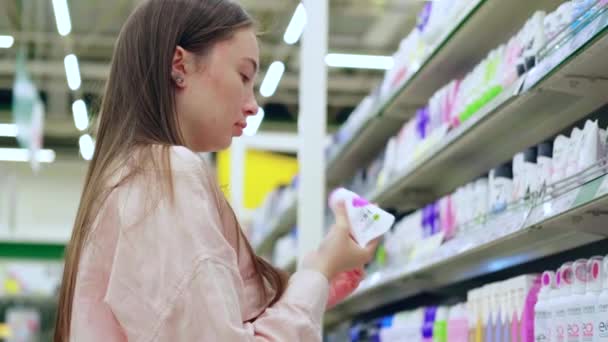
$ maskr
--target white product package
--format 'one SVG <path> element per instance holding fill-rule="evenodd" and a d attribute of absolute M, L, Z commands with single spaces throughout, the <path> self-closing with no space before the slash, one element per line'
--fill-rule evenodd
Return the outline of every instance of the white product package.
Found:
<path fill-rule="evenodd" d="M 395 220 L 394 216 L 369 202 L 358 195 L 350 191 L 343 188 L 338 188 L 332 192 L 329 198 L 329 207 L 335 210 L 336 206 L 343 200 L 346 208 L 348 218 L 350 222 L 353 236 L 360 246 L 365 247 L 371 241 L 381 236 L 389 231 Z"/>

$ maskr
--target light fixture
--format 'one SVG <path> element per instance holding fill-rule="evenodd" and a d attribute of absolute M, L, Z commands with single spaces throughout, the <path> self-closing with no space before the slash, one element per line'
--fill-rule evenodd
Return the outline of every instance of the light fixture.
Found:
<path fill-rule="evenodd" d="M 86 130 L 89 125 L 89 120 L 86 105 L 83 100 L 80 99 L 75 101 L 72 105 L 72 109 L 74 122 L 77 129 L 81 131 Z"/>
<path fill-rule="evenodd" d="M 297 7 L 283 37 L 285 42 L 290 45 L 294 44 L 298 41 L 302 34 L 306 25 L 307 17 L 306 11 L 303 4 L 301 2 Z"/>
<path fill-rule="evenodd" d="M 325 59 L 326 64 L 331 67 L 345 68 L 374 69 L 387 70 L 392 68 L 394 64 L 393 58 L 389 56 L 360 55 L 350 54 L 339 54 L 333 53 L 327 55 Z"/>
<path fill-rule="evenodd" d="M 65 36 L 70 33 L 72 28 L 70 16 L 68 7 L 67 0 L 53 0 L 52 2 L 56 23 L 58 32 L 61 36 Z"/>
<path fill-rule="evenodd" d="M 249 116 L 247 118 L 247 125 L 245 129 L 243 130 L 243 134 L 247 136 L 254 136 L 259 128 L 263 120 L 265 115 L 265 110 L 261 107 L 260 106 L 258 111 L 255 115 Z"/>
<path fill-rule="evenodd" d="M 16 137 L 18 132 L 17 125 L 15 124 L 0 124 L 0 136 L 5 137 Z"/>
<path fill-rule="evenodd" d="M 81 156 L 87 161 L 92 159 L 93 158 L 94 150 L 94 143 L 92 137 L 88 134 L 83 134 L 79 139 L 79 144 Z"/>
<path fill-rule="evenodd" d="M 70 89 L 75 91 L 80 88 L 81 84 L 81 79 L 78 61 L 77 57 L 73 54 L 68 54 L 64 59 L 64 63 L 66 74 L 68 85 Z"/>
<path fill-rule="evenodd" d="M 275 92 L 279 84 L 283 74 L 285 70 L 285 64 L 279 61 L 274 61 L 269 67 L 267 71 L 264 79 L 260 87 L 260 92 L 262 96 L 267 97 L 272 96 Z"/>
<path fill-rule="evenodd" d="M 30 162 L 30 152 L 28 149 L 18 148 L 0 148 L 0 161 L 23 162 Z M 42 149 L 37 152 L 37 160 L 42 163 L 52 163 L 55 159 L 56 155 L 54 151 L 46 149 Z"/>
<path fill-rule="evenodd" d="M 0 48 L 9 48 L 13 46 L 14 42 L 14 37 L 9 35 L 0 35 Z"/>

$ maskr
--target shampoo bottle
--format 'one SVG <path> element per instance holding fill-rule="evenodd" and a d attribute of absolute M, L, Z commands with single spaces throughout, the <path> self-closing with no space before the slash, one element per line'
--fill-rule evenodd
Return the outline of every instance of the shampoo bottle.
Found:
<path fill-rule="evenodd" d="M 582 331 L 581 332 L 581 341 L 586 342 L 595 342 L 598 338 L 598 330 L 595 326 L 595 320 L 598 313 L 598 309 L 597 305 L 602 289 L 601 275 L 604 273 L 601 272 L 603 257 L 592 257 L 587 264 L 587 278 L 586 291 L 584 296 L 581 300 L 582 313 L 580 322 Z"/>
<path fill-rule="evenodd" d="M 551 183 L 559 182 L 566 177 L 566 171 L 568 156 L 568 147 L 570 143 L 570 139 L 564 135 L 560 135 L 556 137 L 553 146 L 553 173 Z"/>
<path fill-rule="evenodd" d="M 448 342 L 448 313 L 449 309 L 446 307 L 439 307 L 437 310 L 434 324 L 433 329 L 433 342 Z"/>
<path fill-rule="evenodd" d="M 502 324 L 503 308 L 501 304 L 502 300 L 503 282 L 494 284 L 493 289 L 493 313 L 492 315 L 494 334 L 493 342 L 502 342 L 503 328 Z"/>
<path fill-rule="evenodd" d="M 571 294 L 571 288 L 573 280 L 573 276 L 572 263 L 568 262 L 561 267 L 559 272 L 561 281 L 559 285 L 560 297 L 554 302 L 555 308 L 556 335 L 556 342 L 567 342 L 568 334 L 568 321 L 566 305 L 567 305 Z"/>
<path fill-rule="evenodd" d="M 602 291 L 599 297 L 597 304 L 597 312 L 595 322 L 595 326 L 598 332 L 595 341 L 598 342 L 608 342 L 608 256 L 606 256 L 603 261 L 602 266 L 600 270 L 600 277 L 602 284 Z"/>
<path fill-rule="evenodd" d="M 541 189 L 542 187 L 551 183 L 552 176 L 553 172 L 553 159 L 552 161 L 553 153 L 553 143 L 549 141 L 550 142 L 544 142 L 538 145 L 538 153 L 537 162 L 539 171 L 537 176 L 538 186 L 537 191 Z"/>
<path fill-rule="evenodd" d="M 517 290 L 517 310 L 519 325 L 519 329 L 515 331 L 512 331 L 512 341 L 530 342 L 534 342 L 534 307 L 537 301 L 538 293 L 540 290 L 540 277 L 533 275 L 526 275 L 515 278 L 515 282 Z"/>
<path fill-rule="evenodd" d="M 340 188 L 332 192 L 329 199 L 329 205 L 333 210 L 338 204 L 340 200 L 344 202 L 354 238 L 360 246 L 365 247 L 371 241 L 379 237 L 389 231 L 395 220 L 395 217 L 364 199 L 356 194 L 343 188 Z"/>
<path fill-rule="evenodd" d="M 446 341 L 455 342 L 469 342 L 469 326 L 468 313 L 466 308 L 464 304 L 458 304 L 450 308 L 448 315 L 447 328 L 447 334 Z"/>
<path fill-rule="evenodd" d="M 511 342 L 511 336 L 510 332 L 511 326 L 511 317 L 510 313 L 512 310 L 511 306 L 510 293 L 510 281 L 504 281 L 502 286 L 501 293 L 501 310 L 502 314 L 501 316 L 502 334 L 502 338 L 501 338 L 503 342 Z"/>
<path fill-rule="evenodd" d="M 567 298 L 565 302 L 567 321 L 567 342 L 581 342 L 582 330 L 581 321 L 582 323 L 582 301 L 584 300 L 587 282 L 587 266 L 588 260 L 584 259 L 580 259 L 573 263 L 573 281 L 571 287 L 571 294 Z"/>
<path fill-rule="evenodd" d="M 492 212 L 498 213 L 506 210 L 512 195 L 513 177 L 512 163 L 506 163 L 494 169 L 490 173 L 489 189 L 490 195 L 490 208 Z"/>
<path fill-rule="evenodd" d="M 537 303 L 535 306 L 535 318 L 534 322 L 535 332 L 534 331 L 535 341 L 550 341 L 550 337 L 551 333 L 550 326 L 552 320 L 551 313 L 549 306 L 550 297 L 555 288 L 555 273 L 551 271 L 547 271 L 542 274 L 541 279 L 542 286 L 539 294 Z"/>

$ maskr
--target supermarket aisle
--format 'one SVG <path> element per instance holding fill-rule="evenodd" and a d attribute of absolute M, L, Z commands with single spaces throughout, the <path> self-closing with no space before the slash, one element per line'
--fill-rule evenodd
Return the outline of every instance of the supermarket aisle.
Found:
<path fill-rule="evenodd" d="M 229 150 L 204 155 L 237 213 L 256 253 L 291 274 L 298 269 L 299 233 L 326 230 L 334 220 L 328 197 L 334 189 L 344 187 L 361 196 L 352 196 L 352 221 L 378 223 L 381 211 L 357 212 L 372 203 L 397 219 L 385 235 L 357 290 L 325 312 L 323 324 L 324 341 L 505 342 L 517 341 L 608 342 L 608 94 L 608 0 L 385 0 L 329 1 L 328 55 L 314 69 L 327 71 L 327 90 L 327 140 L 311 142 L 301 140 L 302 102 L 313 103 L 317 100 L 300 97 L 304 68 L 301 36 L 310 14 L 299 0 L 242 0 L 242 4 L 260 24 L 260 70 L 254 86 L 260 110 L 248 119 L 244 134 Z M 0 5 L 0 309 L 0 341 L 47 341 L 51 339 L 64 256 L 88 163 L 94 154 L 96 116 L 118 33 L 136 2 L 57 0 Z M 324 145 L 325 167 L 315 171 L 324 175 L 326 206 L 314 219 L 325 223 L 323 227 L 302 227 L 305 218 L 298 217 L 303 168 L 298 165 L 298 151 L 305 145 Z"/>
<path fill-rule="evenodd" d="M 334 142 L 327 150 L 328 189 L 343 185 L 396 214 L 398 219 L 368 270 L 368 275 L 353 295 L 325 315 L 326 338 L 330 341 L 599 341 L 606 339 L 602 290 L 607 285 L 605 257 L 608 253 L 605 210 L 608 206 L 607 149 L 608 106 L 607 87 L 608 65 L 606 61 L 608 14 L 606 1 L 561 1 L 533 2 L 458 1 L 427 5 L 418 17 L 418 25 L 405 37 L 394 56 L 396 64 L 386 72 L 383 82 L 360 103 L 334 137 Z M 270 196 L 264 208 L 271 223 L 258 225 L 258 252 L 269 253 L 276 240 L 273 257 L 277 265 L 287 266 L 297 239 L 294 215 L 296 182 Z M 553 301 L 565 301 L 558 320 Z M 510 23 L 504 23 L 504 13 L 509 13 Z"/>

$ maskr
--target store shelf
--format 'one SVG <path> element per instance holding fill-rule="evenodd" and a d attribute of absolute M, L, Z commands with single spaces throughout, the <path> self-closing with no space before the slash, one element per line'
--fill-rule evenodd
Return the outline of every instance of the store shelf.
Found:
<path fill-rule="evenodd" d="M 608 61 L 605 57 L 605 52 L 608 47 L 608 37 L 607 32 L 608 16 L 606 13 L 570 42 L 569 51 L 575 51 L 567 56 L 555 54 L 558 60 L 549 57 L 511 88 L 507 89 L 463 125 L 452 131 L 437 145 L 429 149 L 425 155 L 402 173 L 376 192 L 367 197 L 385 207 L 393 207 L 401 209 L 416 208 L 430 200 L 436 199 L 486 172 L 493 167 L 511 158 L 515 153 L 554 135 L 608 102 Z"/>
<path fill-rule="evenodd" d="M 325 315 L 325 325 L 332 325 L 357 315 L 390 303 L 478 276 L 488 274 L 608 238 L 608 232 L 605 228 L 606 216 L 608 212 L 608 175 L 587 174 L 585 178 L 577 177 L 563 182 L 548 194 L 532 203 L 513 208 L 499 215 L 492 216 L 472 233 L 457 237 L 441 246 L 432 256 L 421 258 L 401 268 L 395 268 L 370 274 L 353 295 Z M 603 165 L 596 167 L 596 171 L 605 172 L 607 168 Z"/>
<path fill-rule="evenodd" d="M 290 206 L 275 219 L 271 224 L 271 228 L 266 236 L 259 245 L 255 247 L 256 253 L 259 255 L 266 255 L 271 253 L 274 245 L 277 240 L 288 233 L 297 223 L 297 201 L 294 197 L 294 199 Z"/>
<path fill-rule="evenodd" d="M 351 177 L 355 171 L 365 165 L 377 155 L 388 139 L 400 129 L 405 120 L 412 116 L 415 110 L 426 103 L 436 90 L 453 80 L 463 76 L 485 57 L 490 50 L 505 42 L 524 25 L 526 21 L 536 10 L 556 8 L 562 0 L 539 0 L 535 1 L 521 0 L 498 1 L 494 0 L 475 0 L 470 6 L 445 34 L 431 50 L 429 56 L 404 84 L 392 94 L 381 100 L 374 107 L 366 123 L 330 157 L 327 169 L 327 181 L 332 186 Z"/>

